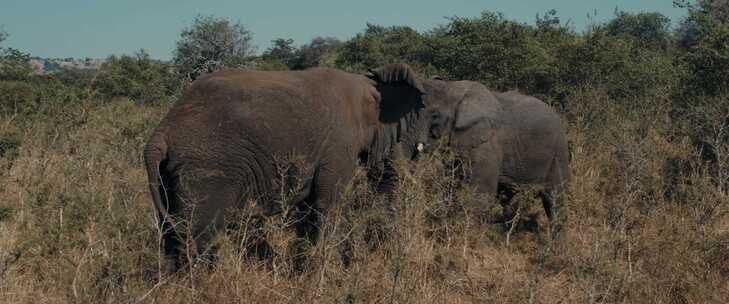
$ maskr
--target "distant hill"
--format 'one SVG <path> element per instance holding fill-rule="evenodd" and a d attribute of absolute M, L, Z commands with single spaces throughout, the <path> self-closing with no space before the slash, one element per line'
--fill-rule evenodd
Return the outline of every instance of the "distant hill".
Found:
<path fill-rule="evenodd" d="M 96 70 L 100 68 L 103 63 L 105 63 L 108 59 L 96 59 L 90 58 L 82 59 L 68 58 L 60 59 L 56 58 L 52 59 L 42 58 L 32 58 L 30 62 L 35 74 L 45 74 L 52 73 L 67 68 L 87 70 Z"/>

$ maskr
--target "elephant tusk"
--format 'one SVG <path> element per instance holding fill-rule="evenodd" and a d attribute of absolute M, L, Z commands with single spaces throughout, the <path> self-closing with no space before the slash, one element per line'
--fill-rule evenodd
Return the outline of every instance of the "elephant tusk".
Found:
<path fill-rule="evenodd" d="M 422 143 L 418 143 L 416 147 L 417 151 L 419 152 L 423 152 L 424 150 L 424 144 Z"/>

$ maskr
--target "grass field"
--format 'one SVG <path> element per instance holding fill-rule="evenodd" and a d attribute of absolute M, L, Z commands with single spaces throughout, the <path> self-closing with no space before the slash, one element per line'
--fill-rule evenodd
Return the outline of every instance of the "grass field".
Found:
<path fill-rule="evenodd" d="M 248 257 L 237 236 L 247 233 L 246 227 L 220 238 L 220 258 L 214 265 L 189 268 L 175 275 L 164 271 L 165 262 L 159 254 L 156 219 L 141 159 L 141 151 L 150 133 L 171 104 L 141 105 L 125 100 L 67 105 L 29 119 L 7 114 L 0 119 L 1 151 L 0 168 L 0 303 L 317 303 L 361 302 L 378 303 L 729 303 L 729 198 L 726 191 L 729 162 L 725 153 L 729 146 L 723 139 L 728 126 L 723 118 L 725 103 L 711 103 L 677 121 L 667 98 L 625 103 L 612 100 L 599 89 L 586 89 L 571 96 L 569 109 L 562 112 L 571 148 L 572 183 L 568 187 L 567 209 L 569 216 L 565 246 L 555 254 L 548 251 L 544 239 L 545 216 L 540 204 L 528 195 L 519 195 L 514 202 L 522 206 L 521 218 L 510 233 L 501 226 L 489 223 L 501 208 L 477 197 L 458 182 L 443 161 L 448 153 L 430 155 L 410 164 L 400 164 L 401 183 L 394 194 L 393 212 L 388 212 L 384 198 L 370 191 L 364 178 L 357 178 L 344 196 L 341 207 L 328 213 L 321 242 L 313 248 L 309 270 L 301 275 L 291 274 L 286 248 L 294 237 L 281 218 L 268 218 L 262 230 L 277 253 L 268 263 Z M 715 138 L 714 159 L 706 162 L 684 130 L 702 127 L 708 139 Z M 341 267 L 337 247 L 345 236 L 354 244 L 354 262 L 348 270 Z"/>

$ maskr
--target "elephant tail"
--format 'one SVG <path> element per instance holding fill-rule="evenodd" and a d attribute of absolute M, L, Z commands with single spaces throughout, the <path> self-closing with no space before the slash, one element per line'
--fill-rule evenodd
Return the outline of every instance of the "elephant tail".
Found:
<path fill-rule="evenodd" d="M 148 176 L 149 186 L 154 204 L 160 216 L 161 220 L 169 222 L 171 220 L 168 208 L 170 199 L 167 190 L 170 185 L 165 185 L 166 177 L 161 173 L 162 165 L 167 161 L 167 151 L 168 147 L 161 132 L 155 132 L 145 148 L 144 153 L 144 160 Z"/>

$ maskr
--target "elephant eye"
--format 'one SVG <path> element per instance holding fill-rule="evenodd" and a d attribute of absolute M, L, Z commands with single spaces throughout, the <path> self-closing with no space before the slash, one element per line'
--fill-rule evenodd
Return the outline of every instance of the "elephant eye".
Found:
<path fill-rule="evenodd" d="M 434 110 L 430 112 L 431 121 L 430 124 L 430 137 L 433 139 L 437 139 L 441 137 L 445 123 L 445 118 L 440 111 Z"/>
<path fill-rule="evenodd" d="M 430 134 L 429 134 L 431 139 L 439 139 L 439 137 L 440 133 L 438 129 L 431 129 Z"/>

